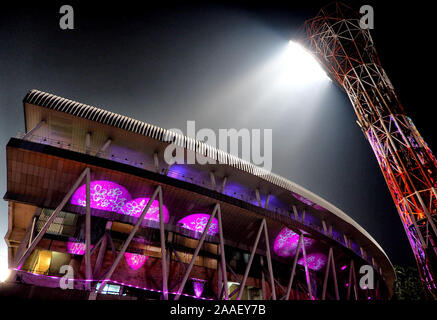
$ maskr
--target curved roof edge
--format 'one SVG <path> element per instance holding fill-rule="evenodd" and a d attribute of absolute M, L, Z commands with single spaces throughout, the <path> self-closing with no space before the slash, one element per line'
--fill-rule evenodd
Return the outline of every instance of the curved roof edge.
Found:
<path fill-rule="evenodd" d="M 385 257 L 391 266 L 393 266 L 386 253 L 374 238 L 354 220 L 341 210 L 327 201 L 301 186 L 283 177 L 268 171 L 240 158 L 201 142 L 183 135 L 125 116 L 98 108 L 34 89 L 31 89 L 24 98 L 22 102 L 62 112 L 111 126 L 142 135 L 168 143 L 173 142 L 178 146 L 207 156 L 217 161 L 221 164 L 226 164 L 246 172 L 260 177 L 266 181 L 289 191 L 302 195 L 311 201 L 323 207 L 341 219 L 348 223 L 373 243 L 373 244 Z"/>

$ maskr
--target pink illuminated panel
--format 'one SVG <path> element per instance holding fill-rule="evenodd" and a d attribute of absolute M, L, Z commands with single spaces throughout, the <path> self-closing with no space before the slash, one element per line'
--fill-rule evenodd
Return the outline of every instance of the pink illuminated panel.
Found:
<path fill-rule="evenodd" d="M 132 216 L 136 217 L 140 217 L 144 209 L 149 202 L 150 198 L 138 198 L 128 202 L 123 206 L 121 210 L 123 214 Z M 159 222 L 159 201 L 154 200 L 144 218 L 146 220 L 151 220 Z M 167 208 L 163 205 L 163 217 L 164 223 L 167 223 L 169 219 L 169 213 Z"/>
<path fill-rule="evenodd" d="M 295 255 L 296 253 L 299 240 L 299 234 L 296 233 L 288 228 L 284 227 L 280 232 L 276 238 L 274 242 L 273 249 L 275 253 L 279 256 L 284 257 L 290 257 Z M 303 244 L 307 250 L 314 242 L 314 240 L 309 238 L 304 237 Z"/>
<path fill-rule="evenodd" d="M 148 257 L 140 254 L 125 252 L 124 255 L 126 261 L 129 266 L 132 270 L 136 270 L 143 266 L 146 261 L 147 261 Z"/>
<path fill-rule="evenodd" d="M 204 287 L 206 280 L 199 279 L 193 278 L 192 279 L 193 283 L 193 287 L 195 294 L 196 298 L 200 298 L 203 292 L 204 288 Z"/>
<path fill-rule="evenodd" d="M 179 224 L 184 228 L 201 233 L 203 233 L 206 227 L 208 221 L 211 215 L 200 213 L 197 214 L 192 214 L 181 219 L 178 223 Z M 213 236 L 217 234 L 218 232 L 218 220 L 215 218 L 213 218 L 211 223 L 207 232 L 208 235 Z"/>
<path fill-rule="evenodd" d="M 127 190 L 122 186 L 114 182 L 103 180 L 90 181 L 90 194 L 91 202 L 90 204 L 91 208 L 115 212 L 122 213 L 121 209 L 127 202 L 131 200 L 131 196 Z M 71 199 L 71 204 L 82 206 L 86 206 L 86 185 L 84 184 L 76 190 Z"/>
<path fill-rule="evenodd" d="M 317 271 L 323 268 L 327 262 L 327 258 L 325 254 L 321 253 L 312 253 L 307 255 L 307 258 L 308 268 L 312 270 Z M 305 262 L 303 257 L 299 259 L 297 263 L 303 266 L 305 265 Z"/>
<path fill-rule="evenodd" d="M 86 243 L 76 242 L 69 241 L 67 244 L 67 250 L 70 254 L 79 255 L 84 255 L 86 250 Z M 94 248 L 92 244 L 90 248 Z"/>

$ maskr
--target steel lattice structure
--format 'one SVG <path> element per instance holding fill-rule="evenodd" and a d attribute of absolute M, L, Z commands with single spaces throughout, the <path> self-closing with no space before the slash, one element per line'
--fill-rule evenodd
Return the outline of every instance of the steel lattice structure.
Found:
<path fill-rule="evenodd" d="M 304 28 L 306 35 L 305 44 L 334 79 L 344 88 L 348 95 L 358 118 L 358 123 L 375 154 L 393 198 L 416 259 L 424 286 L 429 296 L 437 299 L 437 245 L 437 227 L 437 160 L 417 130 L 410 118 L 407 117 L 395 91 L 380 62 L 369 29 L 360 27 L 360 17 L 349 7 L 340 3 L 333 3 L 320 10 L 316 17 L 305 22 Z"/>

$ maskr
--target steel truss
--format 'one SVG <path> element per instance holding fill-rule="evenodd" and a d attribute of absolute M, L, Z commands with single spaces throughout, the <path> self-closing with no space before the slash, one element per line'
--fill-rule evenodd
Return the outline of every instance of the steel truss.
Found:
<path fill-rule="evenodd" d="M 270 297 L 266 298 L 266 292 L 264 276 L 264 267 L 262 273 L 262 293 L 264 298 L 277 300 L 276 288 L 281 289 L 285 294 L 280 300 L 289 299 L 296 273 L 297 262 L 301 252 L 304 259 L 304 269 L 308 295 L 308 299 L 316 299 L 312 292 L 311 279 L 304 242 L 304 235 L 301 230 L 288 226 L 300 235 L 296 253 L 293 262 L 287 287 L 283 287 L 274 276 L 271 256 L 267 223 L 265 218 L 260 219 L 258 231 L 251 249 L 249 260 L 242 278 L 238 276 L 226 261 L 225 254 L 225 243 L 223 232 L 221 207 L 219 203 L 215 204 L 207 224 L 199 240 L 190 262 L 187 267 L 182 261 L 175 250 L 169 250 L 166 237 L 163 219 L 163 191 L 160 185 L 156 186 L 151 197 L 118 253 L 116 251 L 110 232 L 112 221 L 107 222 L 104 234 L 91 249 L 91 224 L 90 193 L 91 171 L 87 166 L 82 172 L 35 237 L 33 237 L 35 229 L 35 223 L 41 209 L 37 210 L 26 231 L 14 259 L 14 270 L 10 280 L 16 279 L 17 272 L 36 247 L 77 188 L 85 181 L 86 186 L 85 255 L 85 270 L 86 276 L 85 289 L 89 291 L 89 300 L 95 300 L 110 280 L 125 252 L 140 227 L 145 216 L 154 200 L 158 199 L 159 204 L 162 282 L 162 299 L 168 300 L 168 273 L 171 254 L 175 254 L 178 262 L 183 266 L 184 276 L 178 284 L 178 289 L 174 298 L 178 300 L 183 292 L 185 285 L 206 237 L 208 229 L 215 215 L 218 221 L 219 255 L 220 262 L 218 266 L 218 293 L 217 298 L 226 300 L 237 294 L 237 300 L 241 300 L 246 282 L 262 235 L 264 235 L 266 256 L 260 256 L 262 267 L 264 263 L 264 257 L 267 261 L 267 273 L 270 290 Z M 335 265 L 333 248 L 330 247 L 328 257 L 328 262 L 325 273 L 323 287 L 322 300 L 326 298 L 327 282 L 330 270 L 332 272 L 336 299 L 340 299 Z M 115 258 L 113 262 L 106 271 L 101 271 L 108 244 Z M 233 292 L 228 293 L 228 271 L 240 284 Z M 354 281 L 354 288 L 355 298 L 358 299 L 355 274 L 352 259 L 351 261 L 351 273 L 349 280 L 350 286 Z M 97 252 L 97 257 L 93 267 L 91 263 L 91 256 Z M 348 290 L 347 300 L 350 295 Z"/>
<path fill-rule="evenodd" d="M 373 149 L 394 201 L 417 262 L 422 280 L 429 297 L 437 299 L 437 248 L 436 244 L 437 238 L 437 160 L 411 121 L 406 115 L 390 81 L 382 67 L 369 31 L 360 27 L 360 17 L 349 7 L 340 3 L 334 3 L 322 9 L 316 17 L 306 22 L 304 28 L 306 35 L 305 44 L 329 73 L 346 91 L 358 118 L 357 122 Z"/>

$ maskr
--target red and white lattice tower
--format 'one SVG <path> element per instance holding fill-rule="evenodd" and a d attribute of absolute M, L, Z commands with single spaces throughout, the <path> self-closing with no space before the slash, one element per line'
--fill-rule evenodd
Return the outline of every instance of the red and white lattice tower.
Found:
<path fill-rule="evenodd" d="M 395 91 L 380 62 L 369 29 L 360 27 L 360 16 L 348 6 L 340 3 L 333 3 L 320 10 L 316 17 L 305 22 L 304 30 L 306 34 L 304 44 L 315 56 L 328 72 L 344 89 L 348 95 L 358 118 L 358 123 L 375 154 L 396 206 L 415 256 L 423 283 L 428 297 L 437 299 L 437 175 L 437 160 L 417 130 L 410 118 L 407 117 Z"/>

